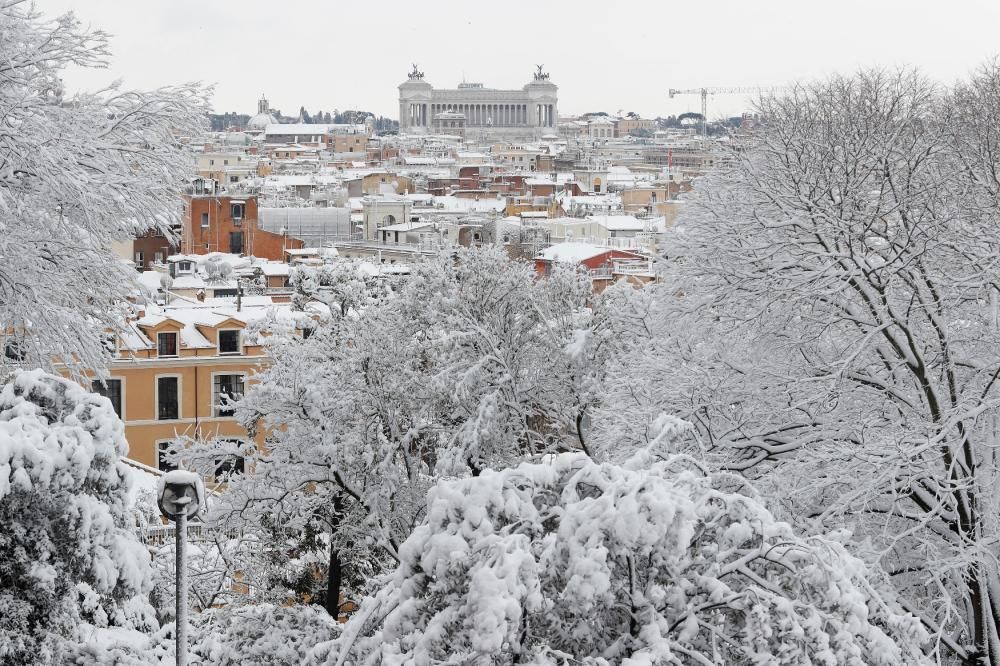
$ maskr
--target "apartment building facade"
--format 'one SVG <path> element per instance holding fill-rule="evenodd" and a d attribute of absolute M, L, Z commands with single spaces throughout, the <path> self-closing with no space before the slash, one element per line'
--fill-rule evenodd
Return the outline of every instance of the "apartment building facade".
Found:
<path fill-rule="evenodd" d="M 183 254 L 208 254 L 214 252 L 242 255 L 249 255 L 281 262 L 286 249 L 303 247 L 303 243 L 297 239 L 264 230 L 258 225 L 258 206 L 257 197 L 253 195 L 210 191 L 202 193 L 197 190 L 192 194 L 185 196 L 180 249 Z"/>
<path fill-rule="evenodd" d="M 167 445 L 179 437 L 224 441 L 242 447 L 252 442 L 248 433 L 234 417 L 234 409 L 228 401 L 241 396 L 254 375 L 271 362 L 258 340 L 245 335 L 247 322 L 239 317 L 222 314 L 207 307 L 188 311 L 176 318 L 169 313 L 148 315 L 128 325 L 128 333 L 119 339 L 117 355 L 105 380 L 91 379 L 91 389 L 109 398 L 124 424 L 130 459 L 161 470 L 171 468 L 163 454 Z M 220 469 L 242 469 L 242 460 L 229 455 L 219 458 Z"/>

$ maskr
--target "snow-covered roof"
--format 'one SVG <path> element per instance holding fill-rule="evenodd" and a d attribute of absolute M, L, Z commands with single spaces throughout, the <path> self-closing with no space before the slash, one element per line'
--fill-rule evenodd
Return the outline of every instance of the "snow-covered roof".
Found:
<path fill-rule="evenodd" d="M 210 342 L 195 326 L 186 326 L 181 329 L 180 334 L 181 342 L 183 347 L 200 349 L 209 348 L 216 346 Z"/>
<path fill-rule="evenodd" d="M 173 279 L 170 288 L 171 290 L 192 289 L 204 289 L 207 285 L 206 281 L 197 275 L 180 275 Z M 235 284 L 231 286 L 235 287 Z"/>
<path fill-rule="evenodd" d="M 471 211 L 490 211 L 494 210 L 498 211 L 506 209 L 506 200 L 492 197 L 487 197 L 479 200 L 449 196 L 439 196 L 434 198 L 434 204 L 441 204 L 444 209 L 448 210 Z"/>
<path fill-rule="evenodd" d="M 623 231 L 643 231 L 647 226 L 647 222 L 639 219 L 631 215 L 608 215 L 604 216 L 598 215 L 592 215 L 587 218 L 603 226 L 608 230 Z"/>
<path fill-rule="evenodd" d="M 403 163 L 409 165 L 434 165 L 438 164 L 438 158 L 423 156 L 404 156 L 402 159 Z"/>
<path fill-rule="evenodd" d="M 276 123 L 267 125 L 264 131 L 265 135 L 302 135 L 315 136 L 324 135 L 330 133 L 330 126 L 326 124 L 288 123 Z"/>
<path fill-rule="evenodd" d="M 267 262 L 260 267 L 265 276 L 286 276 L 290 274 L 290 267 L 288 264 L 275 262 Z"/>
<path fill-rule="evenodd" d="M 154 347 L 152 341 L 140 330 L 135 322 L 128 322 L 119 333 L 119 337 L 122 347 L 129 350 L 150 349 Z"/>
<path fill-rule="evenodd" d="M 399 231 L 413 231 L 427 228 L 433 225 L 430 223 L 411 222 L 407 222 L 384 226 L 378 227 L 377 231 L 390 231 L 394 232 Z"/>
<path fill-rule="evenodd" d="M 542 251 L 536 258 L 559 263 L 575 264 L 611 251 L 608 247 L 576 242 L 566 242 L 553 245 Z"/>

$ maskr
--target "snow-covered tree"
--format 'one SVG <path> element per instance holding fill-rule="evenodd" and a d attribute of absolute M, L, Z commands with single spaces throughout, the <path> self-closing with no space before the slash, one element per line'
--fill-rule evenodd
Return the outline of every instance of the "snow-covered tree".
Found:
<path fill-rule="evenodd" d="M 177 142 L 198 131 L 207 121 L 204 91 L 192 84 L 145 92 L 121 90 L 116 86 L 94 93 L 67 95 L 60 77 L 66 66 L 103 67 L 108 61 L 108 35 L 86 29 L 70 14 L 48 21 L 30 3 L 16 0 L 0 4 L 0 281 L 1 367 L 15 361 L 48 368 L 56 359 L 77 366 L 100 367 L 107 355 L 103 332 L 121 327 L 122 304 L 130 289 L 128 268 L 112 251 L 112 242 L 125 241 L 153 230 L 169 235 L 181 212 L 180 185 L 191 169 L 191 156 Z"/>
<path fill-rule="evenodd" d="M 318 302 L 327 306 L 333 316 L 346 317 L 351 310 L 356 310 L 374 305 L 386 297 L 391 290 L 388 280 L 378 274 L 378 267 L 371 263 L 359 260 L 346 259 L 317 267 L 297 267 L 292 270 L 289 282 L 295 293 L 292 301 L 298 309 L 305 309 L 308 305 Z"/>
<path fill-rule="evenodd" d="M 440 482 L 429 492 L 427 517 L 400 548 L 400 566 L 378 593 L 364 601 L 338 641 L 318 647 L 313 657 L 328 664 L 447 663 L 542 664 L 824 664 L 928 664 L 919 647 L 927 636 L 916 618 L 898 610 L 878 592 L 862 562 L 849 554 L 835 537 L 798 535 L 764 508 L 747 485 L 729 475 L 710 475 L 690 458 L 642 453 L 624 465 L 598 464 L 578 452 L 470 478 Z"/>
<path fill-rule="evenodd" d="M 1000 70 L 991 65 L 953 92 L 940 89 L 913 72 L 865 72 L 796 88 L 790 95 L 760 100 L 760 123 L 740 140 L 729 168 L 703 181 L 670 243 L 668 273 L 653 334 L 660 406 L 697 423 L 703 443 L 725 467 L 756 477 L 762 490 L 786 502 L 789 515 L 811 524 L 851 526 L 868 553 L 891 573 L 903 604 L 921 617 L 944 655 L 972 665 L 1000 660 L 1000 573 L 997 544 L 1000 533 L 997 446 L 1000 368 L 998 195 L 995 150 L 1000 141 Z"/>
<path fill-rule="evenodd" d="M 311 548 L 330 548 L 323 598 L 333 614 L 343 581 L 362 581 L 398 560 L 398 547 L 423 516 L 425 492 L 438 475 L 473 475 L 488 467 L 503 467 L 535 455 L 584 448 L 583 415 L 593 390 L 586 373 L 590 317 L 584 306 L 590 296 L 589 281 L 575 273 L 558 272 L 546 281 L 537 281 L 528 265 L 508 261 L 500 250 L 460 250 L 418 267 L 391 298 L 351 302 L 352 316 L 334 316 L 306 340 L 270 337 L 273 365 L 257 377 L 236 413 L 251 428 L 268 428 L 267 446 L 250 457 L 244 477 L 232 480 L 214 518 L 227 527 L 264 525 L 272 532 L 264 537 L 280 546 L 273 550 L 316 571 L 306 552 Z M 317 291 L 336 292 L 325 271 L 318 279 L 302 274 L 298 284 L 317 283 Z M 184 455 L 195 461 L 204 451 L 191 446 Z M 282 567 L 284 580 L 308 582 L 310 577 L 292 576 Z"/>
<path fill-rule="evenodd" d="M 140 597 L 150 590 L 150 556 L 131 530 L 127 473 L 120 458 L 127 450 L 122 424 L 108 399 L 88 392 L 73 382 L 38 371 L 19 371 L 0 391 L 0 625 L 0 662 L 7 664 L 57 664 L 66 640 L 75 640 L 81 625 L 155 627 L 151 608 Z"/>

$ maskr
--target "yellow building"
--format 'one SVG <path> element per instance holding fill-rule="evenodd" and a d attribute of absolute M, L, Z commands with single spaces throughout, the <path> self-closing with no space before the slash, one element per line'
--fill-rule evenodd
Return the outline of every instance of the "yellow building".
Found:
<path fill-rule="evenodd" d="M 636 131 L 652 133 L 656 130 L 656 123 L 653 119 L 631 118 L 620 118 L 615 121 L 615 137 L 624 137 Z"/>
<path fill-rule="evenodd" d="M 335 134 L 330 137 L 328 148 L 335 153 L 357 153 L 363 156 L 366 156 L 369 138 L 367 134 L 357 133 L 353 134 Z"/>
<path fill-rule="evenodd" d="M 291 316 L 288 305 L 275 305 L 268 296 L 244 297 L 241 309 L 237 312 L 233 299 L 211 299 L 201 302 L 180 298 L 178 303 L 167 306 L 153 306 L 137 320 L 129 324 L 127 333 L 119 339 L 117 357 L 111 365 L 109 378 L 104 381 L 93 381 L 91 389 L 108 397 L 124 423 L 130 459 L 158 469 L 168 468 L 162 454 L 165 447 L 178 436 L 209 440 L 248 442 L 248 433 L 236 420 L 225 396 L 240 397 L 256 373 L 270 363 L 259 334 L 247 332 L 248 323 L 281 310 Z M 241 469 L 242 460 L 219 460 L 221 469 L 231 465 Z M 258 433 L 257 444 L 261 443 L 263 435 Z"/>

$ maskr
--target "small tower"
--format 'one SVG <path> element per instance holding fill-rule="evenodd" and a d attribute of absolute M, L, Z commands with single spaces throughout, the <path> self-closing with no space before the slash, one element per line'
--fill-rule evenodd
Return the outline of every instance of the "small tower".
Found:
<path fill-rule="evenodd" d="M 269 103 L 263 93 L 258 102 L 258 113 L 250 119 L 247 124 L 246 131 L 251 134 L 260 134 L 266 129 L 267 125 L 277 123 L 277 119 L 271 114 Z"/>

